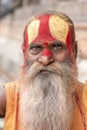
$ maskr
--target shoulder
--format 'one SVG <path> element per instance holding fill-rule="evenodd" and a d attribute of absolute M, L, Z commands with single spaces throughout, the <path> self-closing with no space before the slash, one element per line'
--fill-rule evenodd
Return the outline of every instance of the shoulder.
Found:
<path fill-rule="evenodd" d="M 14 85 L 14 87 L 17 86 L 18 86 L 18 81 L 11 81 L 13 82 L 9 82 L 5 84 L 4 83 L 4 87 L 13 87 Z"/>
<path fill-rule="evenodd" d="M 13 82 L 9 82 L 5 84 L 4 85 L 5 91 L 8 92 L 6 91 L 12 92 L 13 91 L 17 91 L 18 87 L 19 86 L 18 81 L 11 81 Z"/>
<path fill-rule="evenodd" d="M 4 84 L 4 86 L 6 94 L 6 99 L 9 99 L 15 97 L 13 96 L 18 94 L 18 91 L 19 85 L 18 81 L 14 81 Z"/>
<path fill-rule="evenodd" d="M 84 85 L 84 87 L 86 87 L 87 89 L 87 80 Z"/>
<path fill-rule="evenodd" d="M 82 92 L 81 98 L 82 102 L 82 104 L 85 112 L 85 109 L 87 112 L 87 82 L 84 83 L 82 89 L 83 87 Z M 87 118 L 87 117 L 86 116 L 86 118 Z"/>
<path fill-rule="evenodd" d="M 80 97 L 84 96 L 82 95 L 87 95 L 87 81 L 84 83 L 78 82 L 77 88 L 77 92 Z"/>
<path fill-rule="evenodd" d="M 9 110 L 7 111 L 11 111 L 12 108 L 17 100 L 19 92 L 18 93 L 19 88 L 18 90 L 19 86 L 19 85 L 18 81 L 11 81 L 13 82 L 9 82 L 3 85 L 5 86 L 3 87 L 5 91 L 5 98 L 6 102 L 5 100 L 6 104 L 5 102 L 6 110 L 6 111 Z M 11 109 L 10 110 L 10 108 L 11 108 Z"/>
<path fill-rule="evenodd" d="M 86 101 L 87 103 L 87 81 L 86 81 L 83 88 L 83 94 L 84 98 Z"/>
<path fill-rule="evenodd" d="M 6 105 L 6 95 L 5 90 L 2 86 L 2 88 L 0 88 L 0 117 L 3 117 L 5 115 Z"/>

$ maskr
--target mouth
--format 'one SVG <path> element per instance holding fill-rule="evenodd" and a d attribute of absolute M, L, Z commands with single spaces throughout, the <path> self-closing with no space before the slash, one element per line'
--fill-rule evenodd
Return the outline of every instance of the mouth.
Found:
<path fill-rule="evenodd" d="M 50 69 L 45 69 L 47 68 L 40 70 L 40 73 L 48 73 L 46 74 L 51 73 L 56 73 Z"/>
<path fill-rule="evenodd" d="M 41 70 L 40 73 L 52 73 L 52 71 L 48 70 Z"/>

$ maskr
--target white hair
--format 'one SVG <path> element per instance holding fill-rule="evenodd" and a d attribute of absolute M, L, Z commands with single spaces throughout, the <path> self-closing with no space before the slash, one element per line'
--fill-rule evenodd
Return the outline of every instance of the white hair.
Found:
<path fill-rule="evenodd" d="M 30 69 L 26 71 L 26 75 L 24 77 L 26 81 L 20 87 L 19 106 L 19 118 L 18 120 L 20 125 L 18 130 L 25 130 L 23 129 L 30 130 L 69 130 L 72 116 L 74 109 L 75 105 L 75 101 L 73 97 L 73 94 L 75 90 L 76 80 L 76 71 L 75 67 L 71 67 L 66 64 L 63 64 L 61 65 L 57 63 L 55 63 L 52 65 L 48 67 L 43 67 L 38 63 L 33 63 L 35 64 L 28 68 Z M 49 72 L 44 73 L 40 70 L 49 70 Z"/>

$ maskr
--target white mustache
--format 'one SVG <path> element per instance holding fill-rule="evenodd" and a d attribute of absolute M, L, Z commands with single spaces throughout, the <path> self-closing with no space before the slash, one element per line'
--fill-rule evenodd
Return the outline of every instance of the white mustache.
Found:
<path fill-rule="evenodd" d="M 73 71 L 73 69 L 70 69 L 72 68 L 68 65 L 66 64 L 68 63 L 59 63 L 55 62 L 49 65 L 45 66 L 38 62 L 35 63 L 31 66 L 29 66 L 31 67 L 27 66 L 26 71 L 26 78 L 29 79 L 27 78 L 32 78 L 36 76 L 42 72 L 42 71 L 46 71 L 44 70 L 51 72 L 49 73 L 54 73 L 62 77 L 65 75 L 67 76 L 72 70 L 73 75 L 74 74 L 75 75 L 77 74 L 75 72 L 77 71 Z"/>

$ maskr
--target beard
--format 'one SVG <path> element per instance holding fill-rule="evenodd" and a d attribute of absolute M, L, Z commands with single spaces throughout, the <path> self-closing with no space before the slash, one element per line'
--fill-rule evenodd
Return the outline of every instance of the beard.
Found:
<path fill-rule="evenodd" d="M 60 63 L 55 62 L 50 65 L 46 66 L 46 67 L 41 64 L 37 62 L 32 65 L 27 66 L 24 73 L 21 77 L 22 82 L 20 86 L 19 105 L 19 113 L 18 118 L 19 126 L 18 130 L 63 130 L 69 130 L 71 125 L 72 117 L 74 111 L 75 105 L 75 99 L 73 96 L 74 92 L 75 94 L 76 83 L 77 85 L 76 79 L 77 77 L 76 66 L 66 63 L 58 64 Z"/>

